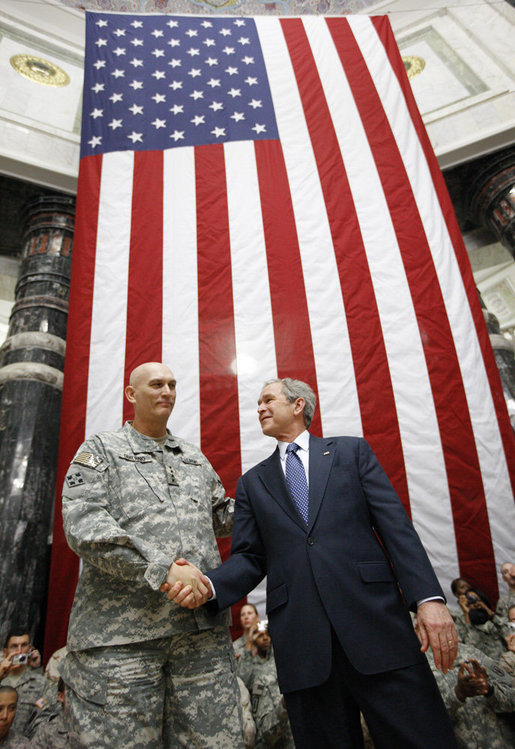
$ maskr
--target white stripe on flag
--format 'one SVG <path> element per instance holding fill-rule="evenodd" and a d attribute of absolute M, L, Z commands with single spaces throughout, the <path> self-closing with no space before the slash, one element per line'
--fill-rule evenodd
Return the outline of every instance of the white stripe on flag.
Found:
<path fill-rule="evenodd" d="M 95 283 L 93 296 L 85 436 L 106 430 L 119 429 L 123 418 L 123 394 L 127 306 L 128 270 L 130 242 L 134 152 L 114 152 L 103 156 L 95 265 Z"/>
<path fill-rule="evenodd" d="M 242 472 L 244 472 L 268 455 L 273 447 L 269 439 L 261 433 L 256 411 L 258 394 L 264 381 L 277 376 L 277 368 L 274 341 L 274 333 L 265 242 L 255 155 L 254 142 L 238 141 L 224 145 L 226 173 L 232 272 L 235 332 L 237 360 Z"/>
<path fill-rule="evenodd" d="M 483 480 L 492 536 L 497 562 L 502 562 L 507 549 L 513 548 L 513 528 L 515 524 L 515 509 L 505 456 L 490 388 L 465 289 L 454 251 L 433 186 L 432 178 L 397 79 L 390 74 L 391 68 L 383 46 L 377 43 L 377 34 L 368 20 L 353 17 L 349 21 L 369 68 L 396 139 L 402 143 L 401 153 L 414 193 L 415 200 L 425 226 L 441 227 L 441 233 L 427 233 L 455 343 L 468 403 Z"/>
<path fill-rule="evenodd" d="M 259 17 L 256 21 L 268 73 L 274 107 L 290 185 L 302 263 L 316 367 L 320 410 L 324 434 L 341 434 L 344 429 L 347 434 L 362 436 L 361 419 L 345 313 L 332 240 L 316 165 L 293 70 L 283 34 L 277 19 Z"/>
<path fill-rule="evenodd" d="M 453 525 L 448 523 L 452 513 L 439 430 L 425 358 L 414 308 L 395 232 L 382 186 L 357 107 L 325 20 L 318 18 L 307 18 L 304 23 L 319 71 L 347 173 L 360 226 L 375 292 L 394 393 L 409 490 L 412 517 L 425 546 L 431 550 L 432 558 L 445 568 L 458 565 Z"/>
<path fill-rule="evenodd" d="M 173 371 L 177 380 L 177 398 L 169 426 L 172 432 L 200 446 L 200 415 L 198 297 L 195 174 L 194 148 L 164 150 L 163 177 L 163 321 L 162 343 L 163 360 Z"/>

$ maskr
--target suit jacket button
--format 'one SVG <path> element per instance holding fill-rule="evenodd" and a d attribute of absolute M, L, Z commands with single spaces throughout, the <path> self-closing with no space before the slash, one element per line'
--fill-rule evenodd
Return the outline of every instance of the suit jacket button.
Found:
<path fill-rule="evenodd" d="M 314 545 L 314 539 L 312 537 L 308 537 L 307 540 L 307 544 L 310 546 Z"/>

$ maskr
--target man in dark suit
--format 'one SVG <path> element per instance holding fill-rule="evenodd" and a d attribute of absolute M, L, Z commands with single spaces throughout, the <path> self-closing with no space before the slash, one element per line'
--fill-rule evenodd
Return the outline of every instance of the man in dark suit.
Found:
<path fill-rule="evenodd" d="M 284 695 L 297 749 L 341 749 L 362 746 L 359 712 L 363 712 L 376 748 L 448 749 L 455 746 L 451 725 L 425 657 L 421 654 L 431 645 L 436 665 L 446 673 L 457 655 L 457 635 L 439 584 L 420 541 L 391 484 L 366 441 L 355 437 L 317 438 L 307 432 L 316 404 L 314 392 L 305 383 L 287 378 L 266 383 L 258 399 L 258 414 L 263 433 L 278 440 L 276 452 L 239 478 L 237 492 L 231 556 L 222 566 L 206 573 L 216 594 L 208 605 L 224 609 L 248 593 L 267 574 L 267 611 L 276 660 L 280 688 Z M 188 589 L 178 584 L 168 595 L 181 605 L 192 608 L 196 604 Z M 415 635 L 408 609 L 417 612 L 420 642 Z"/>

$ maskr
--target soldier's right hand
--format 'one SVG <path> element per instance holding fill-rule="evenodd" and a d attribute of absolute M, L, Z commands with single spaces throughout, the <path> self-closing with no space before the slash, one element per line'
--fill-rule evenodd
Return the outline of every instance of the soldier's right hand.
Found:
<path fill-rule="evenodd" d="M 12 667 L 12 660 L 15 653 L 11 653 L 11 654 L 4 658 L 0 663 L 0 680 L 7 676 L 10 671 Z"/>
<path fill-rule="evenodd" d="M 167 597 L 183 607 L 192 609 L 204 604 L 211 595 L 211 587 L 207 579 L 196 566 L 188 562 L 184 559 L 179 559 L 171 565 L 168 574 L 167 581 L 161 587 L 161 591 L 167 593 Z"/>

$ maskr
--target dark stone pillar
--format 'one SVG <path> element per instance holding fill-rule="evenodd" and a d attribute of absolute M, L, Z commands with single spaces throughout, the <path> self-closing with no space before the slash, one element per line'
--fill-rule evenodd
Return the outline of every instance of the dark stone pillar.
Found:
<path fill-rule="evenodd" d="M 28 625 L 33 638 L 44 617 L 49 557 L 49 539 L 53 514 L 61 401 L 75 209 L 74 197 L 39 197 L 27 204 L 26 231 L 20 273 L 7 338 L 0 350 L 0 637 L 2 641 L 14 622 Z"/>
<path fill-rule="evenodd" d="M 490 229 L 503 245 L 507 247 L 515 259 L 515 146 L 484 158 L 474 163 L 470 170 L 468 177 L 470 181 L 466 194 L 466 201 L 468 210 L 471 216 L 479 223 Z"/>

